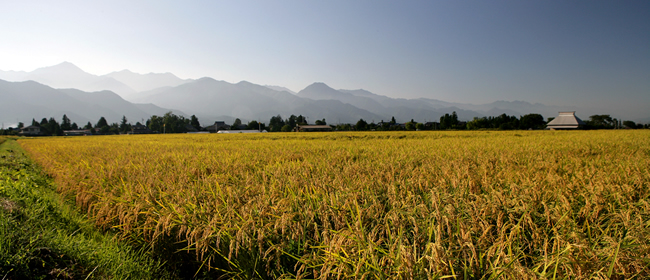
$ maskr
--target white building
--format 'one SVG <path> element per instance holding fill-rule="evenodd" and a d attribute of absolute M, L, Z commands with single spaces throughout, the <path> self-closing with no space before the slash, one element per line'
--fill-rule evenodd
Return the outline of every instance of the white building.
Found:
<path fill-rule="evenodd" d="M 559 112 L 558 116 L 547 124 L 547 129 L 555 130 L 562 129 L 577 129 L 582 127 L 586 124 L 582 120 L 575 115 L 575 110 L 570 112 Z"/>
<path fill-rule="evenodd" d="M 216 133 L 222 134 L 227 133 L 225 134 L 242 133 L 265 133 L 268 131 L 264 130 L 261 131 L 257 130 L 220 130 Z"/>

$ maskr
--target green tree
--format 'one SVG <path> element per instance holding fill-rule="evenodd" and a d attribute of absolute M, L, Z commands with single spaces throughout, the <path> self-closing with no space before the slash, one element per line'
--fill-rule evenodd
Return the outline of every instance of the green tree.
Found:
<path fill-rule="evenodd" d="M 44 133 L 50 135 L 52 135 L 53 131 L 53 127 L 52 129 L 49 124 L 47 119 L 45 118 L 43 118 L 40 123 L 39 125 Z"/>
<path fill-rule="evenodd" d="M 62 120 L 62 122 L 60 126 L 61 130 L 70 130 L 72 129 L 71 125 L 71 121 L 64 113 Z"/>
<path fill-rule="evenodd" d="M 591 115 L 589 120 L 585 122 L 588 128 L 595 129 L 610 129 L 615 127 L 617 121 L 614 119 L 609 115 Z"/>
<path fill-rule="evenodd" d="M 286 123 L 283 127 L 282 125 L 281 132 L 291 132 L 292 130 L 291 126 L 287 124 Z"/>
<path fill-rule="evenodd" d="M 110 130 L 110 127 L 108 123 L 104 117 L 100 117 L 100 118 L 95 126 L 96 133 L 97 132 L 101 134 L 108 134 Z"/>
<path fill-rule="evenodd" d="M 424 124 L 422 123 L 417 123 L 416 126 L 416 130 L 424 130 L 425 128 Z"/>
<path fill-rule="evenodd" d="M 163 133 L 163 128 L 164 121 L 163 123 L 163 118 L 156 115 L 152 115 L 146 122 L 146 124 L 145 124 L 151 131 Z"/>
<path fill-rule="evenodd" d="M 252 121 L 247 124 L 247 125 L 246 129 L 253 130 L 257 130 L 261 131 L 266 129 L 264 123 L 260 123 L 255 120 Z"/>
<path fill-rule="evenodd" d="M 194 115 L 192 115 L 190 119 L 190 123 L 192 127 L 193 127 L 197 130 L 201 130 L 201 127 L 198 118 Z"/>
<path fill-rule="evenodd" d="M 367 130 L 367 127 L 368 125 L 366 121 L 362 119 L 360 119 L 353 128 L 358 131 L 363 131 Z"/>
<path fill-rule="evenodd" d="M 504 113 L 492 119 L 492 127 L 495 127 L 501 130 L 508 130 L 515 129 L 519 127 L 519 120 L 514 116 L 508 116 L 508 115 Z"/>
<path fill-rule="evenodd" d="M 634 121 L 626 120 L 627 121 L 623 121 L 623 126 L 629 128 L 634 129 L 638 128 L 636 123 Z M 642 128 L 642 125 L 641 126 Z"/>
<path fill-rule="evenodd" d="M 450 114 L 444 114 L 446 115 L 440 117 L 440 125 L 441 129 L 450 129 L 455 128 L 458 124 L 459 123 L 457 114 L 454 110 L 453 112 L 450 116 Z"/>
<path fill-rule="evenodd" d="M 305 117 L 301 115 L 299 115 L 296 120 L 296 124 L 299 125 L 307 125 L 308 123 L 306 117 Z"/>
<path fill-rule="evenodd" d="M 490 128 L 490 123 L 488 119 L 489 118 L 484 117 L 478 118 L 479 117 L 474 117 L 472 121 L 467 122 L 466 127 L 470 130 L 474 130 L 486 128 Z"/>
<path fill-rule="evenodd" d="M 231 127 L 231 129 L 236 130 L 240 129 L 239 128 L 242 124 L 241 120 L 238 118 L 236 118 Z"/>
<path fill-rule="evenodd" d="M 327 124 L 325 119 L 324 118 L 321 120 L 316 120 L 315 124 L 318 125 L 325 125 Z"/>
<path fill-rule="evenodd" d="M 390 129 L 391 123 L 387 122 L 384 122 L 382 119 L 380 127 L 382 131 L 388 131 Z"/>
<path fill-rule="evenodd" d="M 529 114 L 522 116 L 520 119 L 520 128 L 523 129 L 543 129 L 546 123 L 544 120 L 543 116 L 539 114 Z"/>
<path fill-rule="evenodd" d="M 126 117 L 124 115 L 119 126 L 119 131 L 123 133 L 125 133 L 131 130 L 131 126 Z"/>
<path fill-rule="evenodd" d="M 336 130 L 339 131 L 351 131 L 352 129 L 352 125 L 348 124 L 339 124 L 336 126 Z"/>
<path fill-rule="evenodd" d="M 405 125 L 405 129 L 408 130 L 415 130 L 416 123 L 412 120 L 411 121 L 406 123 Z"/>
<path fill-rule="evenodd" d="M 269 122 L 269 127 L 271 132 L 280 132 L 282 128 L 285 124 L 285 122 L 280 115 L 278 115 L 271 118 Z"/>
<path fill-rule="evenodd" d="M 162 126 L 162 132 L 167 133 L 183 133 L 187 132 L 187 127 L 190 123 L 190 119 L 186 119 L 182 116 L 174 115 L 171 111 L 166 113 L 160 118 L 159 122 Z"/>
<path fill-rule="evenodd" d="M 296 116 L 292 114 L 285 122 L 285 123 L 289 125 L 293 128 L 297 125 L 297 116 Z"/>
<path fill-rule="evenodd" d="M 109 125 L 105 118 L 101 116 L 99 120 L 95 126 L 96 128 L 100 128 L 101 129 L 102 127 L 109 126 Z"/>
<path fill-rule="evenodd" d="M 51 135 L 62 136 L 63 134 L 63 132 L 59 124 L 55 119 L 51 117 L 48 121 L 48 130 L 49 130 Z"/>

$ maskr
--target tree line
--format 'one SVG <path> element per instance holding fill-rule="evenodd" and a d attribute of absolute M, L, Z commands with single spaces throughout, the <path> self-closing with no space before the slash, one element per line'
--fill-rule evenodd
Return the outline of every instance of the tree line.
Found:
<path fill-rule="evenodd" d="M 335 131 L 365 131 L 426 130 L 477 130 L 481 129 L 512 130 L 544 129 L 547 123 L 555 118 L 549 118 L 545 121 L 541 114 L 529 114 L 519 117 L 502 114 L 498 116 L 476 117 L 469 121 L 460 121 L 455 111 L 450 114 L 446 114 L 440 117 L 439 122 L 430 122 L 422 123 L 411 120 L 405 123 L 398 123 L 393 116 L 390 121 L 370 122 L 360 119 L 355 123 L 349 123 L 330 125 Z M 31 125 L 40 127 L 44 135 L 59 136 L 64 135 L 64 131 L 73 130 L 89 130 L 91 134 L 105 135 L 116 134 L 125 134 L 131 131 L 133 126 L 124 115 L 119 123 L 110 123 L 102 116 L 94 125 L 90 122 L 82 126 L 73 122 L 64 114 L 60 123 L 53 118 L 44 118 L 39 122 L 33 119 Z M 182 133 L 204 130 L 195 114 L 188 118 L 168 112 L 161 116 L 153 115 L 144 123 L 136 122 L 136 126 L 145 126 L 154 133 Z M 255 130 L 267 130 L 271 132 L 292 132 L 297 125 L 308 125 L 307 117 L 300 115 L 291 115 L 287 120 L 278 115 L 270 118 L 269 125 L 253 120 L 244 125 L 238 117 L 229 128 L 236 130 L 244 129 Z M 585 122 L 584 129 L 605 129 L 624 128 L 633 129 L 650 128 L 650 124 L 638 124 L 630 120 L 622 121 L 607 115 L 592 115 Z M 0 129 L 0 135 L 16 135 L 25 125 L 21 121 L 16 128 Z M 315 120 L 315 125 L 328 125 L 325 119 Z"/>

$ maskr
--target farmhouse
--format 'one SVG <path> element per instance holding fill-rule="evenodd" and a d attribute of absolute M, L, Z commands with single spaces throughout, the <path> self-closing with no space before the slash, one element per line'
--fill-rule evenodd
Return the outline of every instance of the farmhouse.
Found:
<path fill-rule="evenodd" d="M 222 134 L 226 134 L 243 133 L 265 133 L 268 131 L 264 130 L 261 131 L 257 130 L 221 130 L 216 133 Z"/>
<path fill-rule="evenodd" d="M 328 131 L 332 131 L 332 127 L 328 125 L 299 125 L 294 128 L 294 132 L 309 132 Z"/>
<path fill-rule="evenodd" d="M 92 134 L 90 129 L 86 129 L 82 130 L 64 130 L 63 132 L 65 136 L 79 136 L 92 135 Z"/>
<path fill-rule="evenodd" d="M 573 129 L 577 129 L 582 127 L 586 124 L 582 120 L 575 115 L 575 111 L 568 112 L 559 112 L 558 118 L 557 117 L 547 124 L 547 129 L 556 130 Z"/>
<path fill-rule="evenodd" d="M 186 131 L 189 133 L 194 132 L 198 132 L 198 130 L 190 124 L 186 124 L 185 127 Z"/>
<path fill-rule="evenodd" d="M 132 130 L 127 134 L 150 134 L 155 133 L 146 126 L 141 124 L 137 124 L 132 126 Z"/>
<path fill-rule="evenodd" d="M 440 128 L 440 124 L 437 122 L 426 122 L 424 125 L 425 129 L 429 129 L 429 130 L 431 129 L 436 130 Z"/>
<path fill-rule="evenodd" d="M 22 128 L 21 132 L 19 132 L 19 135 L 24 136 L 44 136 L 48 134 L 41 128 L 42 127 L 31 125 L 33 126 L 29 126 Z"/>
<path fill-rule="evenodd" d="M 226 130 L 230 129 L 230 125 L 225 124 L 225 122 L 223 121 L 217 121 L 212 125 L 204 128 L 204 130 L 208 131 L 211 133 L 215 133 L 222 130 Z"/>

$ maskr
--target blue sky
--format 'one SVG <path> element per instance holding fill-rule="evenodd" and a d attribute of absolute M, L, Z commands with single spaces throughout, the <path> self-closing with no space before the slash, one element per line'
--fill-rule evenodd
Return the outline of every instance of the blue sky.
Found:
<path fill-rule="evenodd" d="M 207 76 L 230 82 L 245 80 L 259 84 L 280 85 L 298 91 L 314 82 L 324 82 L 335 88 L 350 89 L 362 88 L 383 95 L 408 98 L 423 97 L 475 104 L 501 100 L 520 100 L 550 104 L 583 104 L 596 107 L 631 106 L 638 110 L 650 107 L 650 1 L 274 1 L 5 1 L 1 3 L 0 32 L 5 38 L 0 46 L 0 70 L 31 70 L 68 61 L 95 75 L 127 69 L 140 73 L 171 72 L 182 78 L 196 78 Z"/>

